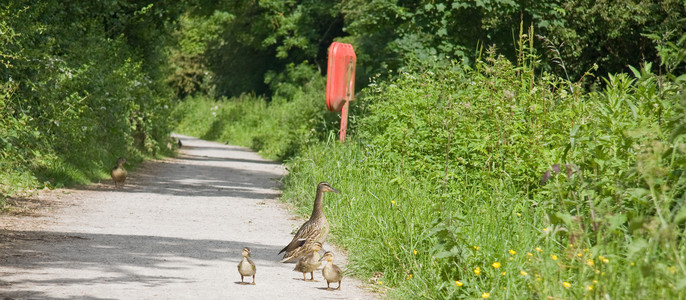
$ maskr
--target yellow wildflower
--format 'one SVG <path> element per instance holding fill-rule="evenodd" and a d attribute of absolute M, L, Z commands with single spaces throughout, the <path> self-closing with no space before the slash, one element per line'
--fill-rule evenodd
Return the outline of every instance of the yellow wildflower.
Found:
<path fill-rule="evenodd" d="M 413 251 L 414 255 L 417 255 L 418 251 L 416 249 L 414 250 Z"/>
<path fill-rule="evenodd" d="M 517 216 L 520 217 L 521 217 L 521 213 L 517 213 Z"/>
<path fill-rule="evenodd" d="M 608 262 L 609 264 L 609 260 L 607 258 L 603 258 L 602 261 L 607 264 Z"/>
<path fill-rule="evenodd" d="M 497 269 L 498 268 L 502 265 L 498 262 L 494 262 L 492 265 L 492 267 Z"/>
<path fill-rule="evenodd" d="M 476 250 L 479 250 L 479 247 L 478 246 L 474 246 L 472 247 Z"/>
<path fill-rule="evenodd" d="M 577 257 L 582 257 L 583 254 L 580 252 L 578 254 L 577 252 Z"/>
<path fill-rule="evenodd" d="M 481 297 L 484 298 L 489 298 L 490 296 L 490 294 L 486 292 L 482 294 Z"/>
<path fill-rule="evenodd" d="M 540 247 L 536 247 L 535 250 L 538 252 L 542 252 L 542 249 Z"/>
<path fill-rule="evenodd" d="M 555 262 L 558 258 L 557 255 L 553 254 L 552 253 L 551 257 Z"/>
<path fill-rule="evenodd" d="M 413 275 L 411 274 L 410 273 L 407 277 L 408 280 L 412 279 Z"/>
<path fill-rule="evenodd" d="M 459 287 L 463 286 L 463 283 L 460 281 L 455 281 L 455 284 Z"/>
<path fill-rule="evenodd" d="M 590 291 L 592 291 L 594 287 L 592 286 L 594 285 L 589 285 L 588 287 L 587 285 L 587 290 Z"/>
<path fill-rule="evenodd" d="M 589 266 L 593 266 L 594 264 L 594 263 L 591 259 L 587 259 L 589 260 L 586 260 L 586 264 Z"/>
<path fill-rule="evenodd" d="M 534 255 L 532 253 L 528 252 L 527 251 L 527 256 L 533 257 L 532 256 Z"/>
<path fill-rule="evenodd" d="M 599 282 L 596 280 L 591 281 L 595 284 L 596 284 Z"/>
<path fill-rule="evenodd" d="M 527 276 L 528 273 L 522 270 L 521 269 L 520 274 L 523 276 Z"/>
<path fill-rule="evenodd" d="M 480 267 L 476 267 L 473 271 L 475 274 L 476 275 L 478 276 L 481 272 L 481 271 Z"/>
<path fill-rule="evenodd" d="M 565 281 L 565 282 L 562 283 L 565 288 L 569 288 L 571 287 L 571 283 Z"/>
<path fill-rule="evenodd" d="M 502 275 L 505 276 L 507 272 L 503 271 L 505 272 L 502 272 Z"/>
<path fill-rule="evenodd" d="M 397 204 L 396 203 L 396 201 L 392 200 L 391 203 L 393 205 Z"/>
<path fill-rule="evenodd" d="M 516 251 L 515 251 L 511 249 L 510 248 L 509 252 L 511 255 L 515 255 L 516 253 Z"/>
<path fill-rule="evenodd" d="M 378 284 L 383 285 L 383 281 L 378 281 L 377 280 Z"/>

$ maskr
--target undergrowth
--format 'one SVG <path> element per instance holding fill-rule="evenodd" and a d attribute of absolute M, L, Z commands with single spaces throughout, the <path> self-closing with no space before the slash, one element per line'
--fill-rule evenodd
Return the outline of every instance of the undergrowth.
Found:
<path fill-rule="evenodd" d="M 245 95 L 228 99 L 224 98 L 216 100 L 201 96 L 188 97 L 178 105 L 173 114 L 180 121 L 175 131 L 185 134 L 251 148 L 270 159 L 283 160 L 292 157 L 306 146 L 323 140 L 328 132 L 338 126 L 335 114 L 327 112 L 323 104 L 325 82 L 319 77 L 310 82 L 300 90 L 288 93 L 288 97 L 275 97 L 269 101 L 265 98 L 253 95 Z M 288 85 L 287 90 L 293 90 Z"/>
<path fill-rule="evenodd" d="M 323 100 L 322 93 L 314 90 L 296 95 L 292 103 L 237 99 L 218 101 L 191 99 L 186 105 L 201 105 L 204 117 L 212 106 L 227 113 L 236 109 L 245 115 L 224 115 L 240 124 L 222 125 L 215 135 L 225 142 L 242 141 L 273 158 L 288 158 L 283 199 L 296 204 L 303 215 L 309 212 L 317 182 L 326 180 L 343 193 L 325 196 L 325 212 L 332 225 L 332 240 L 348 248 L 350 273 L 365 279 L 370 278 L 378 289 L 390 288 L 391 298 L 463 298 L 647 298 L 676 299 L 686 297 L 685 239 L 686 207 L 686 181 L 685 100 L 681 83 L 653 74 L 650 64 L 605 78 L 605 88 L 595 92 L 584 92 L 580 86 L 552 75 L 535 71 L 537 57 L 524 39 L 519 62 L 514 65 L 491 49 L 471 68 L 458 63 L 420 66 L 392 81 L 374 82 L 362 91 L 351 112 L 351 137 L 344 145 L 336 141 L 334 119 L 326 118 L 308 124 L 322 109 L 303 114 L 304 104 Z M 206 134 L 216 129 L 206 125 L 184 127 L 185 132 Z M 185 110 L 177 116 L 193 116 L 200 112 Z M 201 124 L 198 114 L 184 124 Z M 301 130 L 291 130 L 299 117 Z M 238 108 L 246 105 L 259 108 L 253 111 Z M 243 126 L 251 131 L 230 131 Z M 295 142 L 294 148 L 278 146 Z"/>
<path fill-rule="evenodd" d="M 69 3 L 35 2 L 20 0 L 12 0 L 0 6 L 0 119 L 0 209 L 6 206 L 5 197 L 30 194 L 37 189 L 87 183 L 109 177 L 109 172 L 120 156 L 126 157 L 131 168 L 147 157 L 172 154 L 170 140 L 171 123 L 169 118 L 173 105 L 171 89 L 164 84 L 163 41 L 168 32 L 163 19 L 169 16 L 164 10 L 155 11 L 149 6 L 122 1 Z M 138 29 L 144 29 L 148 35 L 143 43 L 136 45 Z M 127 4 L 126 12 L 120 5 Z"/>

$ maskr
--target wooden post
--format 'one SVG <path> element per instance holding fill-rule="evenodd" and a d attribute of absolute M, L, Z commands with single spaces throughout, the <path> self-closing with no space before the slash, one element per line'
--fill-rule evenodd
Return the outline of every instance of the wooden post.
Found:
<path fill-rule="evenodd" d="M 340 136 L 340 142 L 344 142 L 345 140 L 347 128 L 348 113 L 348 109 L 349 101 L 345 101 L 341 111 L 341 118 L 340 133 L 339 138 Z"/>

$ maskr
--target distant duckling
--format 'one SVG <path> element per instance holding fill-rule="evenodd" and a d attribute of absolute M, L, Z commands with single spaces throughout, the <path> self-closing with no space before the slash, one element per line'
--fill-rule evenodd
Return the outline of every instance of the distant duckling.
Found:
<path fill-rule="evenodd" d="M 338 286 L 336 290 L 341 290 L 341 283 L 343 275 L 343 271 L 338 266 L 333 264 L 334 255 L 331 251 L 327 251 L 322 258 L 322 260 L 326 260 L 327 263 L 322 270 L 322 276 L 326 279 L 327 283 L 327 290 L 332 290 L 330 287 L 330 283 L 334 282 L 338 282 Z"/>
<path fill-rule="evenodd" d="M 244 247 L 242 251 L 242 256 L 243 256 L 242 260 L 238 263 L 238 271 L 241 276 L 241 284 L 247 284 L 244 281 L 244 276 L 252 276 L 253 282 L 250 284 L 255 285 L 255 279 L 256 267 L 253 261 L 249 258 L 251 251 L 248 247 Z"/>
<path fill-rule="evenodd" d="M 309 251 L 311 252 L 299 260 L 293 270 L 303 273 L 303 280 L 306 281 L 314 281 L 313 272 L 321 265 L 321 261 L 319 252 L 322 248 L 322 244 L 319 242 L 315 242 L 308 246 Z M 311 273 L 311 279 L 309 280 L 306 277 L 306 273 Z"/>
<path fill-rule="evenodd" d="M 119 187 L 119 185 L 123 186 L 127 176 L 127 171 L 122 166 L 126 163 L 126 159 L 122 157 L 121 156 L 118 160 L 117 165 L 111 170 L 110 174 L 113 181 L 114 181 L 115 187 Z"/>

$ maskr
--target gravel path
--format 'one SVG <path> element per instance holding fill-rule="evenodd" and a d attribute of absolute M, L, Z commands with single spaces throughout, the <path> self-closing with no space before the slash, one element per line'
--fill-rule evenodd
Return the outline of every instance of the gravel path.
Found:
<path fill-rule="evenodd" d="M 65 189 L 41 193 L 35 200 L 43 210 L 36 216 L 0 216 L 0 299 L 300 299 L 370 299 L 378 296 L 361 288 L 362 284 L 350 278 L 344 278 L 341 291 L 325 291 L 326 284 L 319 271 L 315 273 L 316 282 L 303 282 L 301 273 L 292 271 L 294 264 L 280 264 L 277 252 L 293 238 L 291 232 L 304 221 L 293 217 L 277 199 L 280 194 L 278 180 L 286 173 L 282 165 L 264 159 L 247 149 L 181 136 L 183 145 L 179 158 L 144 163 L 138 170 L 130 173 L 125 188 L 115 189 L 110 181 L 78 189 Z M 241 248 L 251 247 L 253 259 L 257 266 L 256 285 L 241 285 L 236 267 L 241 257 Z M 336 263 L 344 267 L 346 258 L 337 254 Z M 312 182 L 312 199 L 316 187 Z M 330 251 L 331 245 L 325 244 L 324 248 Z M 337 197 L 329 192 L 325 197 Z"/>

